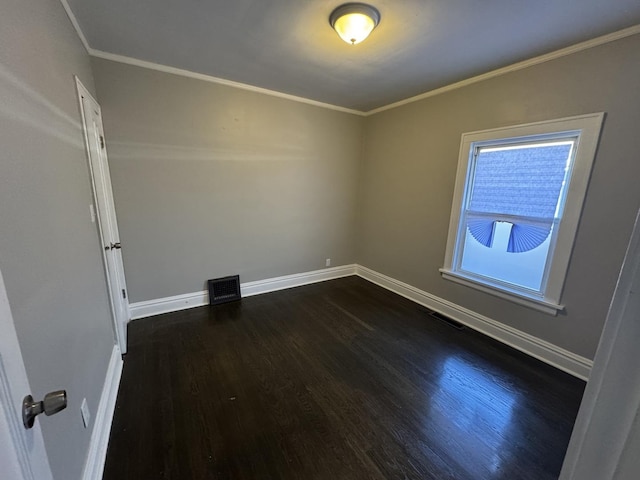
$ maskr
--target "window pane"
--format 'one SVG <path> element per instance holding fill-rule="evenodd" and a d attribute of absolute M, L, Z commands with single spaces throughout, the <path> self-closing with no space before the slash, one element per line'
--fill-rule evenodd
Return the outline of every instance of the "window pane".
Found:
<path fill-rule="evenodd" d="M 441 271 L 443 278 L 554 315 L 564 308 L 560 302 L 591 170 L 605 113 L 594 113 L 572 117 L 465 133 L 462 137 L 444 265 Z"/>
<path fill-rule="evenodd" d="M 484 276 L 536 291 L 541 291 L 545 267 L 550 245 L 550 234 L 541 245 L 529 251 L 520 253 L 511 253 L 506 250 L 507 239 L 509 232 L 500 231 L 497 227 L 496 236 L 492 248 L 488 248 L 477 241 L 467 229 L 464 245 L 463 255 L 461 265 L 461 270 L 470 273 Z"/>
<path fill-rule="evenodd" d="M 552 219 L 555 215 L 557 203 L 564 179 L 573 142 L 565 142 L 558 143 L 532 144 L 534 145 L 480 148 L 476 158 L 472 192 L 469 204 L 470 211 Z"/>
<path fill-rule="evenodd" d="M 553 225 L 559 215 L 561 194 L 570 164 L 574 141 L 565 139 L 560 141 L 515 145 L 479 147 L 475 157 L 468 192 L 468 206 L 463 216 L 465 228 L 459 267 L 463 272 L 482 276 L 540 292 L 543 287 L 544 276 L 551 243 Z"/>

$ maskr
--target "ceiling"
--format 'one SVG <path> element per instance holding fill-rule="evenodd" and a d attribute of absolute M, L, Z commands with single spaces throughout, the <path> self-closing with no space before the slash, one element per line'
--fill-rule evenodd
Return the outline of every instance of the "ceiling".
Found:
<path fill-rule="evenodd" d="M 381 23 L 364 43 L 353 46 L 342 41 L 329 25 L 328 18 L 333 9 L 344 2 L 340 0 L 67 0 L 91 49 L 190 71 L 360 111 L 367 111 L 508 65 L 628 27 L 640 24 L 640 0 L 370 0 L 381 13 Z"/>

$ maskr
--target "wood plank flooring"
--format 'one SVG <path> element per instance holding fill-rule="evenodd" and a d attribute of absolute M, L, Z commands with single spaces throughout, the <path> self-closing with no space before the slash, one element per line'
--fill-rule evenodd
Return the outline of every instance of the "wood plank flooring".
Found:
<path fill-rule="evenodd" d="M 109 444 L 104 480 L 150 479 L 369 479 L 544 480 L 558 477 L 585 383 L 469 329 L 458 330 L 430 316 L 428 310 L 355 276 L 341 279 L 248 298 L 236 303 L 194 309 L 132 322 L 129 326 L 129 345 Z"/>

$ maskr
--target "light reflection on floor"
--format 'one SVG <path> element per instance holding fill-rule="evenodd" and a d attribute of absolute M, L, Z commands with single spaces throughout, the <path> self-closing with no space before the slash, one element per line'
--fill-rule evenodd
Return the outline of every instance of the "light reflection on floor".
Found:
<path fill-rule="evenodd" d="M 464 469 L 477 472 L 483 462 L 488 472 L 494 473 L 499 470 L 502 462 L 501 454 L 503 442 L 508 441 L 508 432 L 511 422 L 513 409 L 517 400 L 517 393 L 510 390 L 505 386 L 498 384 L 490 373 L 482 371 L 476 366 L 458 357 L 450 357 L 444 362 L 439 381 L 439 388 L 431 399 L 432 410 L 428 422 L 435 422 L 437 427 L 443 430 L 443 436 L 455 451 L 461 452 L 456 459 Z M 475 438 L 470 442 L 471 437 Z"/>

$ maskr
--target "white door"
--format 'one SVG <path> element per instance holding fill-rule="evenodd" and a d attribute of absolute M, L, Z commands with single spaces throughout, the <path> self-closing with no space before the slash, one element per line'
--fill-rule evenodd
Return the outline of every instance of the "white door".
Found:
<path fill-rule="evenodd" d="M 127 352 L 126 325 L 130 318 L 128 298 L 121 252 L 121 247 L 114 204 L 102 122 L 100 106 L 76 77 L 77 86 L 89 165 L 97 211 L 99 231 L 103 249 L 103 256 L 112 310 L 115 334 L 120 350 L 123 354 Z"/>
<path fill-rule="evenodd" d="M 574 428 L 559 480 L 637 480 L 640 476 L 640 462 L 638 458 L 640 450 L 640 236 L 640 216 L 639 212 L 615 291 Z"/>
<path fill-rule="evenodd" d="M 1 272 L 0 273 L 0 478 L 10 480 L 53 480 L 39 424 L 45 418 L 42 414 L 36 419 L 34 427 L 28 430 L 23 425 L 21 414 L 21 407 L 22 399 L 31 392 L 23 361 Z"/>

